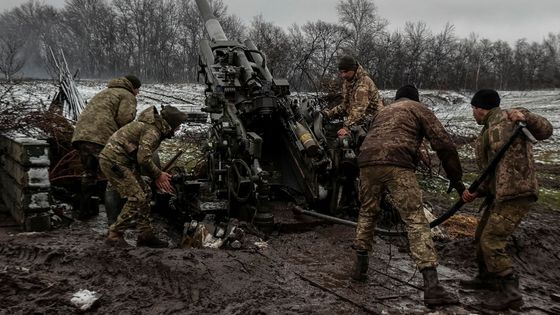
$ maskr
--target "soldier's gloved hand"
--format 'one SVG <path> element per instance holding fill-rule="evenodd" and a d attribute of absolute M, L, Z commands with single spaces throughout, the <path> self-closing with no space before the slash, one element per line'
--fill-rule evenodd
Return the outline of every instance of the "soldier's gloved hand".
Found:
<path fill-rule="evenodd" d="M 459 181 L 450 181 L 449 184 L 447 191 L 448 194 L 452 192 L 453 189 L 455 189 L 458 193 L 460 197 L 462 196 L 464 191 L 466 190 L 465 186 L 461 180 L 457 180 Z"/>

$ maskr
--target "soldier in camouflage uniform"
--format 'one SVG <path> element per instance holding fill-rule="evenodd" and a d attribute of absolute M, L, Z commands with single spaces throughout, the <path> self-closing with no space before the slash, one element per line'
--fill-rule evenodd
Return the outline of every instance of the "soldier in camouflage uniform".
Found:
<path fill-rule="evenodd" d="M 507 240 L 524 217 L 531 209 L 538 196 L 538 188 L 531 142 L 521 134 L 508 149 L 498 164 L 493 174 L 473 194 L 466 190 L 463 194 L 463 200 L 468 203 L 479 197 L 486 196 L 486 208 L 475 233 L 476 255 L 480 273 L 473 279 L 460 282 L 463 286 L 476 289 L 498 289 L 497 293 L 482 303 L 485 307 L 495 310 L 520 307 L 523 303 L 522 296 L 519 290 L 518 278 L 514 272 L 511 260 L 506 251 Z M 471 102 L 474 118 L 483 128 L 477 140 L 476 153 L 479 166 L 483 170 L 501 147 L 511 136 L 517 121 L 526 121 L 527 129 L 539 140 L 548 139 L 552 134 L 552 125 L 546 119 L 523 108 L 504 110 L 499 107 L 500 97 L 495 90 L 482 89 L 474 95 Z"/>
<path fill-rule="evenodd" d="M 94 192 L 97 182 L 97 177 L 99 168 L 98 155 L 105 145 L 110 136 L 121 127 L 134 120 L 136 113 L 136 99 L 141 83 L 138 78 L 132 75 L 111 80 L 105 89 L 93 97 L 82 112 L 76 124 L 72 140 L 73 146 L 78 149 L 84 170 L 81 183 L 81 192 L 79 208 L 75 215 L 78 219 L 86 219 L 98 214 L 98 197 L 94 197 Z"/>
<path fill-rule="evenodd" d="M 358 128 L 364 128 L 366 133 L 373 116 L 381 106 L 381 102 L 378 90 L 374 82 L 368 75 L 364 68 L 351 56 L 344 56 L 339 61 L 338 66 L 340 74 L 343 79 L 342 92 L 343 99 L 341 103 L 330 109 L 323 110 L 323 114 L 326 119 L 340 117 L 344 117 L 343 127 L 337 132 L 340 137 L 348 134 Z"/>
<path fill-rule="evenodd" d="M 368 252 L 372 250 L 374 231 L 380 208 L 380 201 L 385 191 L 389 193 L 394 204 L 406 226 L 411 254 L 424 277 L 424 301 L 426 305 L 431 306 L 456 303 L 458 299 L 439 284 L 436 268 L 438 263 L 437 256 L 431 236 L 429 224 L 423 212 L 422 193 L 416 178 L 415 170 L 419 161 L 419 149 L 424 137 L 428 139 L 441 161 L 451 186 L 462 193 L 464 186 L 461 181 L 462 171 L 457 151 L 449 135 L 434 114 L 424 104 L 420 103 L 417 89 L 409 85 L 400 88 L 395 96 L 396 102 L 386 106 L 378 113 L 362 145 L 358 160 L 360 168 L 360 195 L 361 205 L 353 247 L 356 251 L 356 259 L 352 274 L 353 279 L 362 281 L 366 279 L 368 266 Z"/>
<path fill-rule="evenodd" d="M 100 154 L 100 165 L 101 169 L 109 181 L 116 189 L 122 198 L 126 198 L 126 202 L 115 223 L 110 226 L 106 242 L 110 245 L 122 246 L 126 245 L 123 236 L 125 230 L 136 226 L 138 233 L 137 246 L 158 247 L 167 247 L 167 242 L 161 241 L 154 235 L 150 220 L 150 212 L 151 190 L 141 177 L 140 170 L 154 180 L 157 188 L 163 192 L 172 193 L 173 189 L 171 185 L 171 174 L 162 171 L 154 162 L 153 154 L 164 138 L 170 137 L 187 118 L 186 114 L 171 106 L 166 106 L 162 111 L 160 116 L 153 105 L 140 114 L 137 120 L 132 122 L 121 128 L 111 136 L 107 144 Z"/>
<path fill-rule="evenodd" d="M 330 109 L 326 109 L 322 111 L 324 119 L 329 119 L 342 117 L 344 119 L 342 128 L 337 133 L 339 139 L 346 137 L 352 138 L 353 148 L 356 153 L 360 144 L 369 129 L 369 125 L 375 113 L 382 107 L 378 89 L 363 67 L 351 56 L 343 56 L 339 61 L 338 68 L 343 79 L 342 94 L 343 99 L 341 103 Z M 357 201 L 356 175 L 348 175 L 346 179 L 342 184 L 342 200 L 341 198 L 339 209 L 347 208 L 354 209 Z"/>

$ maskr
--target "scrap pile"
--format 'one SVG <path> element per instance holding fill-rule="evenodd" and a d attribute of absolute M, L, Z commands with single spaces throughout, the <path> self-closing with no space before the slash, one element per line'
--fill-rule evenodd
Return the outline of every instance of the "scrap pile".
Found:
<path fill-rule="evenodd" d="M 57 102 L 64 117 L 75 122 L 77 120 L 81 112 L 85 107 L 86 103 L 79 93 L 74 80 L 75 76 L 70 73 L 63 51 L 60 49 L 59 57 L 55 56 L 54 52 L 50 49 L 52 60 L 52 65 L 58 74 L 59 90 L 58 94 L 54 97 Z"/>

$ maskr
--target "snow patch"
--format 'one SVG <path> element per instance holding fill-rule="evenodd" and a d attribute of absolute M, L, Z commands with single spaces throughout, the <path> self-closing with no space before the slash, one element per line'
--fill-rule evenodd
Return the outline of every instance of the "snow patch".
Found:
<path fill-rule="evenodd" d="M 79 291 L 75 293 L 74 293 L 71 299 L 71 303 L 80 309 L 85 311 L 92 307 L 93 305 L 99 298 L 100 297 L 96 291 L 92 291 L 85 289 L 84 291 L 83 289 Z"/>
<path fill-rule="evenodd" d="M 267 242 L 263 241 L 258 241 L 253 244 L 260 250 L 264 250 L 268 249 L 268 245 L 269 246 Z"/>
<path fill-rule="evenodd" d="M 50 183 L 48 175 L 48 169 L 44 167 L 42 168 L 30 168 L 28 172 L 29 183 L 27 184 L 31 187 L 49 187 Z"/>
<path fill-rule="evenodd" d="M 50 161 L 48 155 L 48 147 L 45 147 L 43 154 L 44 155 L 42 155 L 35 157 L 29 157 L 29 161 L 33 164 L 42 165 L 50 165 Z"/>
<path fill-rule="evenodd" d="M 31 197 L 31 201 L 29 205 L 30 210 L 31 209 L 43 209 L 48 208 L 50 207 L 49 198 L 49 193 L 47 192 L 43 192 L 41 193 L 37 193 L 32 195 Z"/>

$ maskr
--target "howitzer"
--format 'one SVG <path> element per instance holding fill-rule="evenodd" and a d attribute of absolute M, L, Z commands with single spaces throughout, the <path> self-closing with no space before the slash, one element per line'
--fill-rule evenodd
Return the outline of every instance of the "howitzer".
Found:
<path fill-rule="evenodd" d="M 330 185 L 332 181 L 332 163 L 322 140 L 310 126 L 311 122 L 304 117 L 297 103 L 289 99 L 290 91 L 288 80 L 273 77 L 267 66 L 265 55 L 248 39 L 242 44 L 237 41 L 228 39 L 220 24 L 213 14 L 207 0 L 195 0 L 201 15 L 209 38 L 200 40 L 199 55 L 200 72 L 207 86 L 205 104 L 202 110 L 210 114 L 211 124 L 208 141 L 207 162 L 208 179 L 210 190 L 218 200 L 226 200 L 228 211 L 247 206 L 256 214 L 253 219 L 258 223 L 272 224 L 272 216 L 262 204 L 277 194 L 273 190 L 281 190 L 284 195 L 302 195 L 310 208 L 327 210 Z"/>

